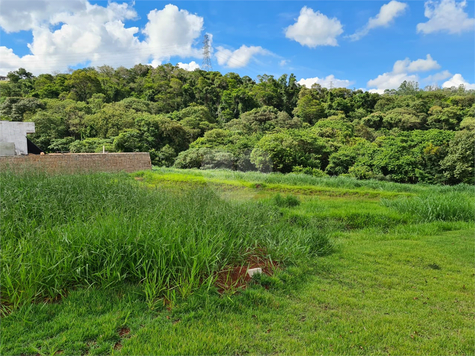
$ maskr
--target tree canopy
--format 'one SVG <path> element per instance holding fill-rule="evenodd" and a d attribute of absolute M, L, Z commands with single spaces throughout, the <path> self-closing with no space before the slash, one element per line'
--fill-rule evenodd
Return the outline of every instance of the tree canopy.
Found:
<path fill-rule="evenodd" d="M 437 183 L 441 184 L 474 183 L 475 111 L 475 91 L 462 88 L 420 88 L 416 82 L 404 82 L 398 89 L 379 94 L 343 88 L 328 89 L 316 84 L 308 88 L 299 85 L 294 74 L 280 76 L 260 75 L 257 80 L 234 73 L 222 74 L 218 72 L 198 70 L 190 71 L 168 64 L 155 67 L 140 64 L 130 68 L 105 66 L 75 70 L 67 74 L 42 74 L 37 77 L 23 68 L 8 74 L 9 81 L 0 83 L 0 120 L 33 121 L 36 125 L 36 133 L 31 136 L 32 141 L 47 152 L 101 152 L 104 145 L 109 152 L 149 151 L 154 164 L 187 168 L 218 168 L 305 173 L 316 175 L 347 175 L 362 179 L 372 178 L 411 183 Z"/>

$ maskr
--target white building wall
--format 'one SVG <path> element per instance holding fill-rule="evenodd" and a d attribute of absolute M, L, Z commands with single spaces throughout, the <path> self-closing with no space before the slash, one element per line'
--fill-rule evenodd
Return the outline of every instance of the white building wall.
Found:
<path fill-rule="evenodd" d="M 15 144 L 15 155 L 24 155 L 28 154 L 26 134 L 35 132 L 35 122 L 18 122 L 0 121 L 0 142 L 11 143 Z"/>

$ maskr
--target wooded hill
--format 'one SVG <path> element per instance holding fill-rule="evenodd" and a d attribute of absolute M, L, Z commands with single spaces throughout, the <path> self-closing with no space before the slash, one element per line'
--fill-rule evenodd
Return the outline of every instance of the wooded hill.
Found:
<path fill-rule="evenodd" d="M 340 88 L 329 89 L 316 85 L 309 89 L 298 84 L 295 75 L 283 75 L 277 79 L 268 75 L 257 76 L 257 80 L 234 73 L 221 74 L 215 71 L 186 71 L 170 64 L 156 67 L 137 65 L 129 69 L 121 67 L 116 69 L 108 66 L 75 70 L 69 74 L 42 74 L 36 77 L 23 68 L 8 74 L 9 81 L 0 83 L 0 120 L 35 121 L 36 133 L 29 138 L 46 152 L 102 152 L 103 146 L 110 152 L 149 151 L 155 165 L 205 169 L 220 168 L 282 172 L 300 172 L 317 176 L 330 175 L 348 175 L 363 179 L 373 178 L 411 183 L 439 183 L 443 184 L 474 183 L 475 127 L 475 91 L 460 88 L 441 89 L 428 87 L 421 91 L 415 82 L 405 82 L 396 90 L 388 90 L 382 95 L 359 90 Z"/>

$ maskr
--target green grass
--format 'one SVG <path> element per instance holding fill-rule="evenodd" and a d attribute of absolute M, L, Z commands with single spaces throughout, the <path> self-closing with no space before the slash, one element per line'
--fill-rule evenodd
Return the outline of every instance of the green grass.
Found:
<path fill-rule="evenodd" d="M 241 181 L 298 186 L 313 186 L 333 188 L 354 189 L 362 189 L 382 191 L 401 192 L 420 192 L 421 186 L 416 187 L 413 185 L 388 182 L 373 180 L 358 180 L 353 178 L 340 176 L 336 177 L 315 177 L 304 174 L 298 174 L 294 173 L 290 174 L 275 173 L 265 174 L 257 172 L 243 172 L 227 170 L 208 170 L 188 169 L 184 170 L 178 169 L 158 167 L 154 167 L 154 172 L 160 174 L 170 174 L 177 173 L 183 178 L 184 174 L 211 179 L 221 179 L 227 181 L 231 181 L 236 180 Z"/>
<path fill-rule="evenodd" d="M 284 207 L 291 208 L 300 205 L 300 201 L 296 196 L 292 195 L 280 196 L 282 195 L 278 194 L 273 197 L 273 202 L 279 207 Z"/>
<path fill-rule="evenodd" d="M 178 301 L 171 310 L 150 311 L 138 289 L 130 286 L 116 290 L 91 289 L 74 291 L 59 304 L 35 304 L 23 308 L 4 319 L 2 323 L 2 355 L 19 354 L 53 354 L 61 349 L 65 355 L 82 354 L 141 354 L 145 355 L 172 354 L 264 354 L 268 353 L 346 355 L 394 354 L 405 355 L 461 355 L 473 353 L 474 324 L 473 229 L 402 240 L 386 234 L 387 240 L 378 240 L 349 233 L 341 241 L 340 252 L 321 258 L 309 267 L 292 267 L 271 279 L 261 281 L 238 295 L 221 297 L 212 293 L 196 293 L 185 301 Z M 122 339 L 117 332 L 126 325 L 131 333 Z M 119 341 L 123 348 L 114 349 Z"/>
<path fill-rule="evenodd" d="M 312 195 L 345 196 L 352 195 L 376 198 L 414 195 L 408 189 L 401 191 L 390 191 L 388 187 L 384 189 L 380 189 L 381 184 L 374 186 L 365 185 L 356 180 L 351 178 L 316 178 L 301 174 L 300 175 L 292 174 L 287 175 L 277 174 L 266 174 L 251 172 L 238 172 L 222 170 L 211 171 L 185 170 L 182 172 L 176 169 L 161 168 L 152 172 L 140 172 L 136 175 L 144 178 L 147 183 L 153 186 L 159 184 L 176 183 L 212 186 L 226 189 L 233 188 L 237 189 L 244 188 L 257 191 L 265 191 L 277 193 Z M 322 179 L 322 184 L 317 183 L 319 179 Z"/>
<path fill-rule="evenodd" d="M 332 188 L 337 191 L 342 190 L 356 191 L 381 192 L 402 193 L 442 192 L 452 192 L 456 191 L 472 193 L 475 196 L 475 187 L 467 184 L 460 184 L 456 186 L 439 186 L 419 184 L 415 185 L 411 184 L 405 184 L 376 180 L 359 180 L 355 178 L 342 176 L 334 177 L 314 177 L 309 175 L 292 173 L 290 174 L 274 173 L 244 172 L 221 169 L 210 170 L 188 169 L 179 169 L 159 167 L 154 167 L 152 172 L 158 175 L 163 175 L 178 178 L 191 180 L 192 176 L 199 180 L 207 180 L 214 179 L 229 183 L 234 182 L 243 182 L 274 184 L 278 186 L 307 186 L 326 190 L 322 188 Z"/>
<path fill-rule="evenodd" d="M 231 263 L 244 263 L 248 254 L 260 253 L 271 259 L 289 263 L 309 254 L 317 254 L 326 249 L 329 239 L 309 227 L 287 225 L 281 218 L 278 209 L 260 203 L 224 201 L 206 186 L 184 191 L 179 194 L 162 189 L 143 189 L 126 175 L 102 175 L 51 176 L 29 173 L 23 177 L 4 173 L 0 175 L 2 210 L 0 225 L 2 233 L 1 271 L 2 289 L 2 308 L 15 309 L 22 304 L 45 299 L 54 299 L 76 286 L 106 288 L 124 283 L 141 284 L 149 304 L 162 297 L 173 298 L 176 294 L 187 296 L 202 285 L 212 286 L 217 271 Z"/>
<path fill-rule="evenodd" d="M 461 191 L 463 192 L 454 191 L 441 194 L 425 192 L 419 196 L 410 198 L 404 197 L 394 200 L 382 200 L 384 206 L 392 208 L 400 213 L 412 216 L 418 221 L 424 222 L 439 221 L 474 221 L 475 217 L 474 213 L 475 211 L 474 196 L 472 192 Z"/>
<path fill-rule="evenodd" d="M 2 306 L 13 310 L 1 320 L 0 355 L 41 354 L 87 355 L 230 354 L 289 354 L 362 355 L 385 354 L 410 355 L 462 355 L 474 353 L 475 251 L 472 186 L 447 187 L 405 186 L 395 189 L 384 181 L 358 187 L 343 179 L 333 188 L 313 180 L 312 190 L 299 190 L 298 178 L 282 176 L 280 182 L 269 182 L 269 175 L 243 174 L 238 178 L 228 171 L 217 171 L 200 176 L 198 171 L 163 170 L 159 172 L 137 174 L 144 179 L 138 183 L 124 175 L 60 176 L 39 176 L 21 180 L 4 174 L 0 186 L 2 197 L 2 252 L 1 260 Z M 232 289 L 221 295 L 212 284 L 212 272 L 227 264 L 245 261 L 248 245 L 266 248 L 269 257 L 283 262 L 274 275 L 257 277 L 245 290 Z M 30 281 L 20 292 L 32 290 L 15 304 L 5 302 L 5 280 Z M 60 290 L 64 298 L 52 302 L 43 298 L 57 295 Z M 165 284 L 160 277 L 165 274 L 169 277 Z"/>

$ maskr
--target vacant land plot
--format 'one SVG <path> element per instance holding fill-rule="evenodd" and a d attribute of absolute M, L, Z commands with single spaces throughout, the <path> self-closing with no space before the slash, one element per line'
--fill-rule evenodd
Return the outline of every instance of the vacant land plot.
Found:
<path fill-rule="evenodd" d="M 445 187 L 404 185 L 374 181 L 359 181 L 341 177 L 336 179 L 291 175 L 160 169 L 131 176 L 102 174 L 78 176 L 13 175 L 5 172 L 0 175 L 2 248 L 1 253 L 1 291 L 2 313 L 0 354 L 76 355 L 81 354 L 262 354 L 275 353 L 298 354 L 472 354 L 474 350 L 475 327 L 474 314 L 474 188 L 470 186 Z M 249 280 L 234 271 L 260 265 L 266 273 Z"/>

